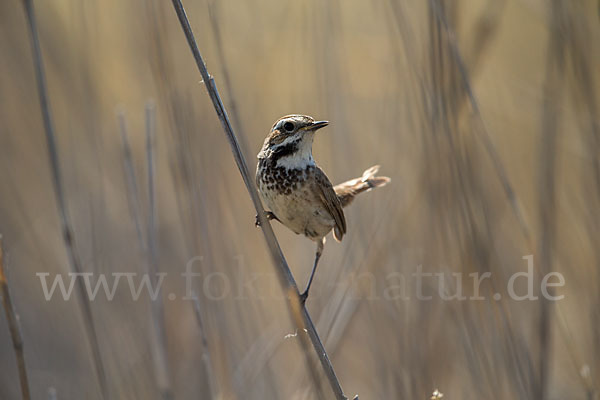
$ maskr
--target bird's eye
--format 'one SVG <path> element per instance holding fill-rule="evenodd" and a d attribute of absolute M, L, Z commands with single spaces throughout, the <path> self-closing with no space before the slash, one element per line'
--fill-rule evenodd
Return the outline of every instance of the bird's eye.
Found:
<path fill-rule="evenodd" d="M 292 132 L 294 129 L 294 124 L 291 122 L 286 122 L 283 126 L 284 129 L 288 132 Z"/>

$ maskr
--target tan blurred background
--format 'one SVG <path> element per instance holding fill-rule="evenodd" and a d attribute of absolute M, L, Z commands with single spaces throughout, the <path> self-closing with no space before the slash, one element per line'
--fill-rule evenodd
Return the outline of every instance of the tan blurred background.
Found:
<path fill-rule="evenodd" d="M 523 0 L 258 1 L 204 0 L 184 2 L 209 71 L 213 74 L 252 170 L 262 142 L 274 120 L 285 114 L 302 113 L 332 122 L 315 140 L 314 156 L 335 184 L 358 175 L 375 163 L 393 183 L 361 197 L 346 211 L 349 233 L 340 244 L 329 238 L 308 305 L 346 394 L 364 399 L 428 399 L 436 387 L 450 399 L 598 399 L 600 371 L 600 125 L 599 110 L 600 21 L 597 1 Z M 318 399 L 297 338 L 284 336 L 294 332 L 261 233 L 253 225 L 255 213 L 170 2 L 154 0 L 36 0 L 35 5 L 68 212 L 73 222 L 76 250 L 87 273 L 144 272 L 148 257 L 137 232 L 135 214 L 144 240 L 149 212 L 146 154 L 146 107 L 155 112 L 158 270 L 167 273 L 163 289 L 167 367 L 174 399 Z M 45 300 L 37 273 L 64 274 L 70 271 L 54 195 L 25 16 L 20 0 L 3 0 L 0 4 L 0 226 L 8 256 L 9 282 L 22 327 L 32 398 L 44 400 L 52 387 L 60 400 L 101 398 L 78 298 Z M 111 399 L 160 399 L 154 360 L 152 313 L 147 295 L 134 302 L 123 283 L 112 302 L 101 294 L 90 303 Z M 543 272 L 558 271 L 566 278 L 560 302 L 492 300 L 492 293 L 504 293 L 511 274 L 526 270 L 525 256 L 534 254 L 536 294 Z M 421 264 L 424 272 L 445 273 L 448 292 L 455 292 L 459 283 L 449 274 L 461 271 L 463 294 L 472 295 L 471 273 L 491 272 L 492 278 L 480 286 L 484 301 L 440 300 L 438 280 L 426 278 L 423 291 L 434 298 L 429 301 L 415 299 L 414 273 Z M 310 271 L 315 244 L 273 224 L 298 284 L 303 287 Z M 20 399 L 15 360 L 4 312 L 0 320 L 0 399 Z M 118 115 L 125 119 L 137 180 L 139 203 L 131 207 Z M 183 300 L 185 264 L 195 256 L 203 257 L 194 266 L 199 312 L 194 312 L 194 302 Z M 388 296 L 397 276 L 404 277 L 409 299 Z M 330 399 L 325 379 L 321 391 Z"/>

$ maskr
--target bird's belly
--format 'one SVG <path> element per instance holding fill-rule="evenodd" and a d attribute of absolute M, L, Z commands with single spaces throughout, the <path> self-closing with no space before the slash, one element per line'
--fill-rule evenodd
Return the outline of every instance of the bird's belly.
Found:
<path fill-rule="evenodd" d="M 289 194 L 279 193 L 275 191 L 266 191 L 261 193 L 267 206 L 277 217 L 281 223 L 297 234 L 302 234 L 313 240 L 319 240 L 326 235 L 335 226 L 335 221 L 323 206 L 321 202 L 312 197 L 308 189 L 302 188 Z"/>

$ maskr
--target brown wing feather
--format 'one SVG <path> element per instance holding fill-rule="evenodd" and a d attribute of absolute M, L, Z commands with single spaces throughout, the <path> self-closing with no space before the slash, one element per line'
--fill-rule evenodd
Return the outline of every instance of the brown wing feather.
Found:
<path fill-rule="evenodd" d="M 334 236 L 336 240 L 340 241 L 346 232 L 346 222 L 341 203 L 333 188 L 333 186 L 327 177 L 320 168 L 317 167 L 315 171 L 316 185 L 315 193 L 318 193 L 323 204 L 327 210 L 334 219 L 336 226 L 334 230 Z"/>

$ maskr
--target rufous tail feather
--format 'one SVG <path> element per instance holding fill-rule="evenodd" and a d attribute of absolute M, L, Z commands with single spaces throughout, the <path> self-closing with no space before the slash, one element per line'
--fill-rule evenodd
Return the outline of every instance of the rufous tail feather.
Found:
<path fill-rule="evenodd" d="M 381 176 L 375 176 L 379 169 L 380 165 L 376 165 L 366 170 L 365 170 L 362 176 L 337 185 L 334 188 L 336 194 L 342 206 L 345 207 L 351 203 L 358 194 L 372 189 L 378 187 L 383 186 L 390 182 L 390 178 Z"/>

